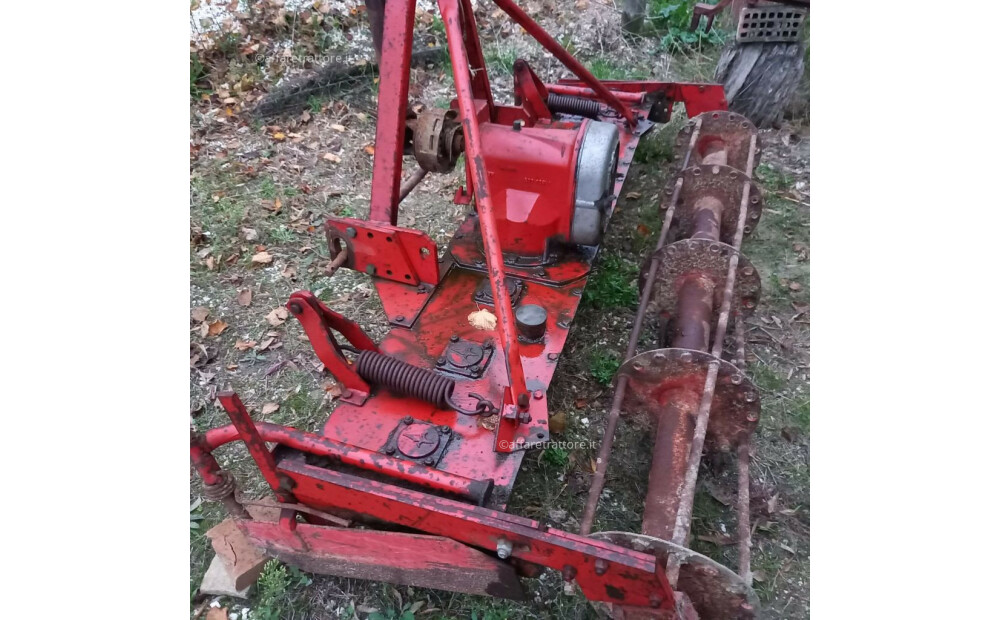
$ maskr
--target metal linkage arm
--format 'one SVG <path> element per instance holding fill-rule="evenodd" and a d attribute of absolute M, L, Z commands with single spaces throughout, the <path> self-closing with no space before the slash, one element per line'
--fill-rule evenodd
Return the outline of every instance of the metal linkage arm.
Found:
<path fill-rule="evenodd" d="M 452 63 L 460 114 L 464 135 L 467 161 L 472 170 L 472 182 L 483 240 L 488 275 L 498 317 L 498 329 L 507 364 L 509 392 L 505 397 L 501 425 L 515 427 L 519 424 L 518 410 L 527 410 L 530 398 L 526 385 L 510 296 L 507 288 L 503 257 L 493 203 L 490 192 L 479 126 L 469 70 L 469 62 L 463 40 L 462 22 L 458 0 L 438 0 L 445 27 Z"/>
<path fill-rule="evenodd" d="M 327 307 L 309 291 L 297 291 L 291 295 L 286 307 L 300 322 L 321 362 L 344 386 L 344 391 L 340 399 L 353 404 L 362 404 L 371 391 L 369 386 L 348 363 L 332 333 L 338 332 L 345 337 L 352 346 L 360 350 L 379 351 L 378 347 L 363 331 L 359 325 Z"/>

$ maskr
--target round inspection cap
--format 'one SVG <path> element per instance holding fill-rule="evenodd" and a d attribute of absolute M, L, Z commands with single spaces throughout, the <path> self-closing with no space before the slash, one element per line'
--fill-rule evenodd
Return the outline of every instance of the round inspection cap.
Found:
<path fill-rule="evenodd" d="M 532 340 L 539 340 L 544 335 L 547 316 L 547 312 L 543 307 L 532 304 L 526 304 L 517 308 L 515 315 L 516 325 L 520 334 L 527 339 Z"/>

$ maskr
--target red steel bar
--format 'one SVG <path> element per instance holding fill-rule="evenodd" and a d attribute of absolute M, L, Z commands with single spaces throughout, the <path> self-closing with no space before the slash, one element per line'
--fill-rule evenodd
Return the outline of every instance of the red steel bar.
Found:
<path fill-rule="evenodd" d="M 234 392 L 223 392 L 218 395 L 219 400 L 229 416 L 243 441 L 266 481 L 272 489 L 278 499 L 283 502 L 290 499 L 287 490 L 283 488 L 274 458 L 257 429 L 253 421 L 239 397 Z"/>
<path fill-rule="evenodd" d="M 597 460 L 597 467 L 590 487 L 581 522 L 580 533 L 587 536 L 592 529 L 601 492 L 604 485 L 616 428 L 628 383 L 627 377 L 619 377 L 616 382 L 615 391 Z M 655 277 L 648 277 L 644 283 L 636 316 L 625 355 L 626 360 L 634 356 L 643 327 L 643 318 L 648 307 L 654 286 Z M 676 181 L 669 205 L 664 216 L 662 227 L 654 251 L 654 258 L 651 262 L 648 274 L 655 274 L 659 267 L 660 262 L 655 253 L 664 246 L 675 211 L 683 183 L 683 177 L 679 176 Z M 681 168 L 688 167 L 691 154 L 699 138 L 702 121 L 699 117 L 692 132 Z"/>
<path fill-rule="evenodd" d="M 425 466 L 421 464 L 399 459 L 380 453 L 334 441 L 327 438 L 288 427 L 267 423 L 255 423 L 256 430 L 265 441 L 281 444 L 307 453 L 336 459 L 347 465 L 368 471 L 382 473 L 431 490 L 446 492 L 479 503 L 491 486 L 490 481 L 478 481 Z M 239 430 L 234 426 L 226 426 L 209 430 L 205 436 L 205 445 L 211 450 L 240 438 Z"/>
<path fill-rule="evenodd" d="M 689 445 L 694 433 L 694 416 L 698 403 L 697 394 L 686 391 L 678 397 L 671 398 L 658 416 L 653 455 L 648 481 L 648 490 L 645 501 L 641 533 L 663 539 L 668 538 L 672 534 L 681 497 L 679 491 L 683 484 L 687 462 Z"/>
<path fill-rule="evenodd" d="M 719 241 L 722 215 L 724 210 L 724 205 L 717 197 L 705 195 L 697 199 L 694 206 L 694 231 L 691 238 L 700 239 L 707 239 L 713 241 Z"/>
<path fill-rule="evenodd" d="M 397 221 L 405 128 L 405 118 L 407 110 L 415 10 L 415 0 L 385 0 L 384 19 L 381 52 L 379 90 L 377 110 L 379 122 L 377 123 L 369 220 L 395 225 Z"/>
<path fill-rule="evenodd" d="M 593 89 L 562 84 L 544 84 L 548 92 L 564 95 L 581 97 L 591 99 L 601 99 L 600 95 L 596 93 Z M 612 94 L 621 101 L 632 103 L 643 103 L 645 99 L 645 93 L 641 92 L 631 92 L 608 89 Z"/>
<path fill-rule="evenodd" d="M 710 326 L 712 315 L 715 284 L 709 277 L 695 273 L 688 276 L 678 291 L 677 309 L 675 320 L 676 335 L 671 342 L 671 347 L 704 351 L 708 351 L 710 339 Z"/>
<path fill-rule="evenodd" d="M 458 0 L 439 0 L 439 5 L 447 36 L 465 141 L 466 159 L 473 172 L 472 179 L 476 207 L 482 232 L 488 274 L 495 303 L 494 307 L 497 314 L 500 339 L 504 350 L 508 372 L 511 401 L 503 404 L 514 404 L 520 409 L 528 409 L 529 395 L 526 388 L 511 301 L 506 284 L 503 258 L 493 204 L 489 189 L 476 110 L 469 73 L 469 62 L 463 42 Z M 516 416 L 512 424 L 518 424 Z"/>
<path fill-rule="evenodd" d="M 578 61 L 561 46 L 558 42 L 533 20 L 512 0 L 494 0 L 495 4 L 506 13 L 547 50 L 557 58 L 561 63 L 598 94 L 600 98 L 613 108 L 626 119 L 631 127 L 635 127 L 637 122 L 631 110 L 627 107 L 599 80 L 595 77 Z"/>

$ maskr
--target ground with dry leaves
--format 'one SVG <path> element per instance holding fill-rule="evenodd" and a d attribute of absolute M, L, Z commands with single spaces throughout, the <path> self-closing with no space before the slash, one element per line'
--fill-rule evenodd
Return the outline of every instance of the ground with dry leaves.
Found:
<path fill-rule="evenodd" d="M 352 65 L 372 56 L 362 2 L 260 2 L 247 10 L 235 3 L 199 7 L 192 14 L 191 200 L 191 421 L 200 430 L 228 422 L 214 396 L 222 389 L 236 389 L 255 418 L 317 431 L 335 402 L 340 388 L 325 375 L 298 327 L 282 308 L 290 292 L 304 288 L 360 323 L 376 340 L 385 334 L 385 317 L 367 276 L 342 269 L 333 279 L 324 275 L 327 257 L 320 228 L 325 214 L 365 216 L 370 191 L 377 83 L 372 75 L 309 96 L 307 103 L 276 117 L 260 118 L 252 112 L 269 91 L 331 59 Z M 803 618 L 809 615 L 809 127 L 797 125 L 763 133 L 764 157 L 756 176 L 768 194 L 762 222 L 743 247 L 762 275 L 764 289 L 758 312 L 748 325 L 749 370 L 766 396 L 751 470 L 755 584 L 769 618 Z M 610 399 L 609 379 L 625 347 L 634 311 L 638 265 L 654 242 L 659 223 L 658 192 L 677 169 L 669 153 L 670 125 L 642 144 L 592 279 L 548 397 L 565 441 L 599 441 Z M 552 572 L 525 582 L 530 601 L 524 604 L 323 576 L 308 577 L 273 569 L 248 602 L 221 600 L 230 617 L 281 618 L 511 618 L 592 617 L 596 614 L 581 596 L 565 592 L 560 576 Z M 571 9 L 553 0 L 522 5 L 601 78 L 710 79 L 718 49 L 704 48 L 668 53 L 657 35 L 623 39 L 611 1 L 578 0 Z M 511 501 L 511 512 L 548 521 L 572 532 L 578 528 L 596 450 L 547 450 L 528 453 Z M 621 427 L 595 530 L 638 530 L 651 444 L 648 429 L 629 419 Z M 692 543 L 696 550 L 735 566 L 732 463 L 704 467 L 699 482 Z M 510 68 L 517 57 L 526 58 L 544 80 L 562 77 L 559 67 L 482 1 L 477 7 L 491 78 L 501 100 L 510 100 Z M 399 224 L 427 231 L 443 249 L 465 211 L 449 200 L 463 179 L 458 170 L 452 175 L 429 175 L 404 203 Z M 223 516 L 217 505 L 199 503 L 200 483 L 192 470 L 191 601 L 211 555 L 204 533 Z M 449 65 L 414 68 L 411 101 L 428 106 L 446 106 L 452 96 Z M 235 472 L 246 497 L 264 497 L 266 488 L 244 451 L 232 446 L 219 450 L 220 463 Z M 445 44 L 434 4 L 419 1 L 417 37 L 427 47 Z M 640 347 L 653 347 L 652 327 Z"/>

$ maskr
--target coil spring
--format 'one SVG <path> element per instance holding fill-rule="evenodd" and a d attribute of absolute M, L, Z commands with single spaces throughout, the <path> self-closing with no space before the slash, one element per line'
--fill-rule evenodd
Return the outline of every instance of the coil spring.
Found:
<path fill-rule="evenodd" d="M 546 104 L 552 112 L 557 112 L 576 115 L 593 118 L 597 117 L 601 108 L 599 102 L 592 100 L 579 97 L 549 93 L 546 100 Z"/>
<path fill-rule="evenodd" d="M 452 379 L 425 369 L 414 366 L 398 359 L 368 350 L 363 350 L 358 353 L 356 360 L 357 374 L 373 385 L 381 385 L 399 395 L 412 397 L 429 402 L 440 408 L 452 408 L 451 397 L 456 384 Z"/>

